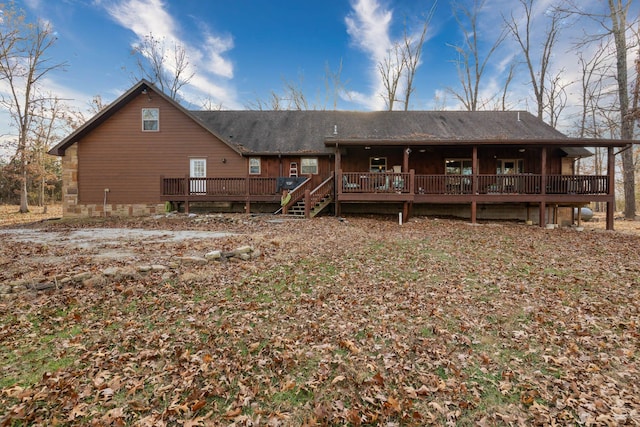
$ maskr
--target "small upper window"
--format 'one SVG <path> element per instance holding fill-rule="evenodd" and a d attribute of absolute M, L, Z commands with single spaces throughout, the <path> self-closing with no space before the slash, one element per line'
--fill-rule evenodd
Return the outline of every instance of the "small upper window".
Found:
<path fill-rule="evenodd" d="M 300 173 L 303 174 L 318 174 L 318 159 L 316 158 L 301 158 L 301 164 Z"/>
<path fill-rule="evenodd" d="M 159 131 L 159 108 L 142 108 L 142 127 L 143 131 Z"/>
<path fill-rule="evenodd" d="M 254 175 L 260 175 L 261 173 L 261 159 L 258 157 L 253 157 L 249 158 L 249 174 Z"/>

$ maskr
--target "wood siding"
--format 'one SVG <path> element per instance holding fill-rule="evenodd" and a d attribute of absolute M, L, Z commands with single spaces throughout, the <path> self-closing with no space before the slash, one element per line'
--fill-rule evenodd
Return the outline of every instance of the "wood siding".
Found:
<path fill-rule="evenodd" d="M 175 107 L 149 89 L 149 96 L 142 94 L 115 113 L 109 120 L 102 124 L 82 140 L 78 141 L 78 159 L 79 203 L 103 203 L 107 189 L 107 203 L 160 203 L 160 177 L 183 177 L 189 174 L 190 158 L 207 158 L 207 177 L 242 177 L 247 175 L 248 161 Z M 159 132 L 142 132 L 142 108 L 159 108 Z"/>

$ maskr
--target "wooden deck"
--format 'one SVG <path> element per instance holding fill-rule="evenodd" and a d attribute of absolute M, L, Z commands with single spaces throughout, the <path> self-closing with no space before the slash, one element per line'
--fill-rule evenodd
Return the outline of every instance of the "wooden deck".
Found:
<path fill-rule="evenodd" d="M 296 200 L 291 199 L 290 205 L 303 198 L 306 202 L 305 216 L 309 217 L 309 210 L 319 202 L 315 200 L 330 194 L 339 215 L 341 202 L 380 203 L 404 203 L 403 211 L 405 219 L 409 217 L 412 204 L 471 204 L 471 221 L 475 223 L 477 205 L 482 204 L 518 203 L 539 206 L 540 217 L 539 224 L 546 224 L 545 206 L 579 206 L 592 202 L 607 202 L 607 229 L 613 229 L 614 192 L 612 178 L 607 175 L 557 175 L 535 174 L 491 175 L 418 175 L 411 171 L 407 173 L 340 172 L 327 178 L 318 188 L 311 188 L 309 179 L 290 193 L 297 194 Z M 190 202 L 228 202 L 245 203 L 245 209 L 249 213 L 251 203 L 280 203 L 282 195 L 279 186 L 283 179 L 275 178 L 243 177 L 237 178 L 160 178 L 161 200 L 176 203 L 185 203 L 185 208 L 188 212 Z"/>
<path fill-rule="evenodd" d="M 600 200 L 611 195 L 608 175 L 546 175 L 528 174 L 506 175 L 416 175 L 412 173 L 381 173 L 347 172 L 335 180 L 340 183 L 335 190 L 339 201 L 369 201 L 376 202 L 409 201 L 418 203 L 439 202 L 457 202 L 464 203 L 472 200 L 504 201 L 508 202 L 526 199 L 533 201 L 539 201 L 543 195 L 547 199 L 560 201 L 581 200 Z M 161 200 L 166 201 L 245 201 L 278 201 L 281 196 L 277 186 L 278 178 L 169 178 L 161 177 Z"/>

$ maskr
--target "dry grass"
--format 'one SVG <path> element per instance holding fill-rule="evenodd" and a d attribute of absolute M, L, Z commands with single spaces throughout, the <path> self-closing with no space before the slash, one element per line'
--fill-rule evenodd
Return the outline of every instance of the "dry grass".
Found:
<path fill-rule="evenodd" d="M 47 222 L 29 227 L 36 231 L 62 233 L 99 226 L 175 230 L 215 230 L 235 233 L 225 238 L 155 243 L 129 238 L 89 247 L 75 244 L 67 235 L 54 244 L 41 238 L 25 242 L 6 232 L 6 244 L 0 246 L 0 283 L 44 283 L 81 273 L 92 275 L 91 280 L 46 291 L 5 294 L 0 300 L 0 425 L 293 425 L 640 425 L 640 403 L 638 345 L 640 318 L 640 239 L 626 232 L 549 230 L 508 222 L 491 222 L 472 227 L 464 220 L 414 218 L 402 226 L 386 217 L 317 218 L 309 221 L 274 221 L 272 217 L 225 216 L 164 218 L 106 219 L 102 221 Z M 109 266 L 124 269 L 140 264 L 173 264 L 178 258 L 217 249 L 228 250 L 249 243 L 263 255 L 247 262 L 178 263 L 169 269 L 134 275 L 103 276 Z M 100 258 L 99 250 L 136 254 L 129 260 Z"/>
<path fill-rule="evenodd" d="M 29 206 L 30 212 L 25 214 L 19 213 L 19 205 L 0 205 L 0 226 L 8 226 L 36 222 L 49 219 L 58 218 L 62 216 L 62 204 L 54 204 L 46 207 L 46 213 L 44 212 L 45 208 L 37 206 Z"/>

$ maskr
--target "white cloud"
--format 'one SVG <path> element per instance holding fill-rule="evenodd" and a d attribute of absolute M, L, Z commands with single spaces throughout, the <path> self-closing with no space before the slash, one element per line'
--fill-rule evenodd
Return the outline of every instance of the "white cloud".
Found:
<path fill-rule="evenodd" d="M 380 95 L 384 89 L 377 66 L 379 62 L 383 61 L 392 44 L 389 32 L 393 15 L 392 11 L 383 8 L 377 0 L 353 0 L 352 5 L 352 11 L 345 19 L 347 30 L 353 44 L 368 55 L 370 61 L 369 70 L 369 77 L 371 81 L 371 94 L 352 91 L 348 94 L 353 102 L 373 110 L 380 110 L 385 108 L 384 100 Z"/>
<path fill-rule="evenodd" d="M 146 37 L 152 34 L 155 39 L 167 41 L 169 50 L 175 45 L 184 47 L 189 62 L 192 67 L 188 74 L 194 75 L 189 84 L 189 88 L 185 87 L 181 94 L 187 102 L 197 105 L 202 98 L 211 98 L 216 103 L 231 106 L 236 106 L 240 105 L 236 97 L 236 92 L 230 85 L 229 80 L 234 77 L 233 63 L 223 55 L 234 47 L 233 38 L 229 35 L 214 35 L 208 28 L 202 29 L 198 40 L 205 40 L 201 45 L 193 46 L 180 36 L 182 32 L 178 22 L 169 14 L 166 3 L 162 0 L 121 0 L 115 3 L 103 2 L 99 3 L 119 25 L 130 30 L 136 35 L 137 39 L 134 44 L 139 43 Z M 168 62 L 169 67 L 175 67 L 175 63 Z M 168 61 L 174 60 L 169 57 Z"/>

